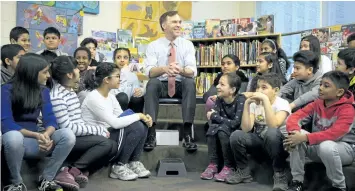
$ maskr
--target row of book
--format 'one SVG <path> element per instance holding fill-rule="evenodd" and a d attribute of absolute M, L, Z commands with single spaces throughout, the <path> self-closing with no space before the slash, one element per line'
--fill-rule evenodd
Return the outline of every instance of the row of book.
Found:
<path fill-rule="evenodd" d="M 196 51 L 196 58 L 197 66 L 220 66 L 223 56 L 229 54 L 233 54 L 239 57 L 242 65 L 252 64 L 256 64 L 257 57 L 261 52 L 261 41 L 255 40 L 245 42 L 232 40 L 232 41 L 227 40 L 223 42 L 216 42 L 212 44 L 208 45 L 203 44 L 199 44 L 195 47 Z"/>
<path fill-rule="evenodd" d="M 212 38 L 220 37 L 225 36 L 239 36 L 244 35 L 267 34 L 274 33 L 274 15 L 266 15 L 260 17 L 256 19 L 252 18 L 247 18 L 227 19 L 223 20 L 219 19 L 211 19 L 196 21 L 184 21 L 182 24 L 182 36 L 187 39 Z"/>
<path fill-rule="evenodd" d="M 218 73 L 214 73 L 200 72 L 200 73 L 195 79 L 196 88 L 196 92 L 197 96 L 201 96 L 206 92 L 210 89 L 209 88 L 213 85 L 215 79 L 218 75 Z M 245 70 L 240 70 L 250 79 L 256 75 L 255 72 L 255 71 L 249 69 Z"/>

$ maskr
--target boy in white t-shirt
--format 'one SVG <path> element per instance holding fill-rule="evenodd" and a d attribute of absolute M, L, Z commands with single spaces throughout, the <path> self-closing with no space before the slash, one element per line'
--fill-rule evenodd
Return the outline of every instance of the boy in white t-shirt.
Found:
<path fill-rule="evenodd" d="M 230 142 L 236 164 L 236 171 L 229 176 L 226 180 L 227 183 L 234 184 L 245 182 L 251 182 L 252 178 L 248 164 L 247 153 L 250 153 L 254 157 L 258 158 L 268 156 L 271 158 L 274 171 L 274 186 L 273 190 L 287 190 L 288 186 L 288 182 L 285 169 L 287 167 L 286 158 L 288 157 L 288 153 L 284 150 L 283 145 L 284 133 L 286 133 L 285 126 L 285 121 L 291 110 L 287 101 L 277 96 L 279 90 L 282 83 L 275 73 L 269 73 L 262 76 L 258 79 L 256 93 L 249 92 L 245 93 L 246 97 L 248 98 L 245 103 L 241 126 L 242 130 L 235 130 L 230 137 Z"/>

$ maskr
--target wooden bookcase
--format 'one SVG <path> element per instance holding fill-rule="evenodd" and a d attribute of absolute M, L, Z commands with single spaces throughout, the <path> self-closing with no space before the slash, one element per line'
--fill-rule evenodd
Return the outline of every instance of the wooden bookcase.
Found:
<path fill-rule="evenodd" d="M 220 72 L 221 59 L 224 55 L 229 54 L 234 54 L 238 56 L 241 61 L 240 67 L 249 77 L 255 72 L 256 62 L 256 58 L 261 51 L 261 42 L 267 38 L 270 39 L 276 40 L 279 46 L 281 46 L 281 34 L 275 34 L 252 35 L 244 36 L 238 36 L 224 37 L 214 38 L 192 39 L 189 40 L 194 44 L 196 51 L 196 56 L 198 73 L 198 77 L 196 77 L 196 90 L 198 98 L 202 96 L 210 87 L 213 83 L 214 78 L 216 77 L 216 73 Z"/>

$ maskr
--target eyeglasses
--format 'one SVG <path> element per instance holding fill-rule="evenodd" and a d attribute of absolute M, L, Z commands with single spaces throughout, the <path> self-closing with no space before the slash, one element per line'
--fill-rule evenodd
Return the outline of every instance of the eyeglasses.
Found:
<path fill-rule="evenodd" d="M 115 77 L 120 78 L 120 75 L 111 75 L 109 76 L 107 77 Z"/>

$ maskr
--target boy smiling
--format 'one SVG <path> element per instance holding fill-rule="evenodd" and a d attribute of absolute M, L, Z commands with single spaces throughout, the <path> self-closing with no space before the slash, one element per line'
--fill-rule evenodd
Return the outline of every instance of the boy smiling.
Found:
<path fill-rule="evenodd" d="M 302 191 L 303 187 L 305 156 L 309 157 L 311 160 L 324 163 L 328 177 L 332 182 L 333 190 L 346 191 L 345 178 L 342 171 L 342 165 L 347 165 L 353 162 L 355 154 L 355 135 L 353 122 L 355 113 L 353 104 L 354 100 L 353 94 L 348 90 L 349 78 L 345 73 L 338 71 L 332 71 L 324 74 L 319 89 L 319 99 L 309 104 L 305 107 L 290 115 L 287 121 L 286 126 L 289 136 L 285 139 L 284 144 L 285 148 L 290 151 L 290 159 L 291 173 L 293 177 L 292 183 L 289 189 L 291 191 Z M 301 129 L 301 125 L 307 123 L 312 125 L 312 132 L 308 132 Z"/>

